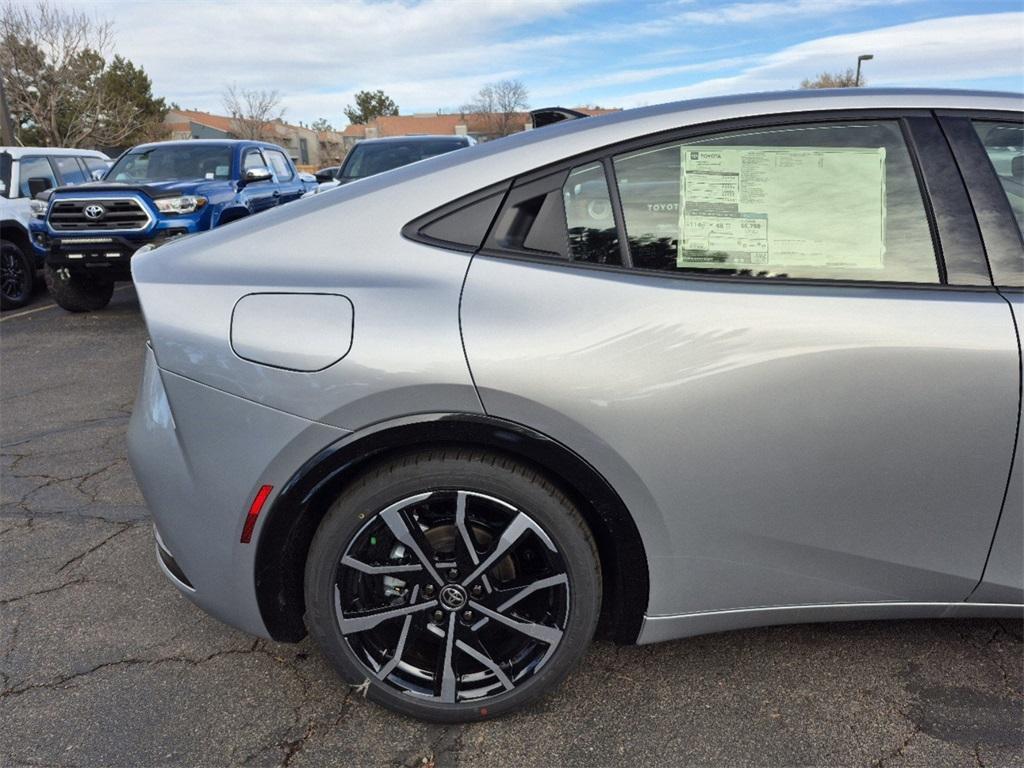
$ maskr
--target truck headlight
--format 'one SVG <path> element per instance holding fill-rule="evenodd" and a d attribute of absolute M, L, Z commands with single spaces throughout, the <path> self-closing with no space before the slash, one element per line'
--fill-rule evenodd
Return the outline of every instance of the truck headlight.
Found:
<path fill-rule="evenodd" d="M 163 198 L 155 200 L 156 208 L 162 213 L 184 214 L 193 212 L 204 206 L 207 202 L 206 197 L 186 195 L 186 196 L 167 198 Z"/>
<path fill-rule="evenodd" d="M 37 219 L 44 219 L 46 215 L 48 207 L 48 203 L 41 200 L 36 200 L 32 199 L 29 204 L 31 216 Z"/>

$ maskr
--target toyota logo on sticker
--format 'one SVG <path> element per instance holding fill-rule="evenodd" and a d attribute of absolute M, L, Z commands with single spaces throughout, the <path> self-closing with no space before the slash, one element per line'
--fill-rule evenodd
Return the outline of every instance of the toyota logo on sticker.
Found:
<path fill-rule="evenodd" d="M 99 220 L 105 215 L 106 210 L 102 205 L 96 204 L 92 204 L 85 207 L 83 210 L 84 215 L 91 220 Z"/>

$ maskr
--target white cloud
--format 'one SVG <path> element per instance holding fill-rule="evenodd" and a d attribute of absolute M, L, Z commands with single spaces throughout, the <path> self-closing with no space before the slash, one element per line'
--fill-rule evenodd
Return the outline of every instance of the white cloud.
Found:
<path fill-rule="evenodd" d="M 943 86 L 950 83 L 1016 76 L 1024 86 L 1024 13 L 1006 13 L 942 18 L 897 25 L 879 29 L 821 38 L 789 47 L 765 57 L 761 63 L 747 68 L 735 75 L 715 78 L 676 88 L 654 90 L 632 94 L 623 106 L 657 103 L 713 95 L 794 88 L 804 79 L 826 71 L 842 71 L 855 64 L 858 54 L 872 53 L 876 58 L 865 65 L 864 74 L 871 86 Z"/>
<path fill-rule="evenodd" d="M 815 16 L 823 17 L 834 16 L 846 11 L 875 6 L 889 6 L 915 2 L 920 0 L 787 0 L 763 2 L 738 2 L 710 9 L 689 11 L 681 14 L 678 19 L 689 23 L 712 24 L 745 24 L 764 21 L 768 19 L 782 17 Z"/>
<path fill-rule="evenodd" d="M 874 85 L 943 83 L 953 73 L 958 81 L 1021 73 L 1024 14 L 1012 13 L 939 19 L 823 38 L 764 54 L 776 18 L 791 32 L 798 26 L 850 23 L 842 14 L 871 6 L 899 4 L 907 0 L 781 0 L 705 5 L 689 2 L 616 5 L 600 0 L 310 0 L 304 3 L 176 0 L 170 13 L 166 4 L 121 0 L 64 0 L 114 20 L 117 51 L 144 67 L 154 81 L 154 92 L 187 107 L 220 111 L 223 87 L 231 81 L 248 88 L 275 89 L 282 92 L 289 119 L 309 121 L 323 115 L 337 125 L 343 123 L 342 110 L 358 89 L 383 88 L 407 112 L 457 106 L 468 101 L 484 82 L 516 76 L 528 84 L 533 105 L 593 103 L 627 106 L 716 93 L 788 88 L 823 70 L 845 69 L 864 51 L 877 55 L 865 72 Z M 665 81 L 687 84 L 666 89 Z"/>
<path fill-rule="evenodd" d="M 422 106 L 424 100 L 461 103 L 469 98 L 483 83 L 516 72 L 517 47 L 502 41 L 510 30 L 541 20 L 556 25 L 570 12 L 594 0 L 427 0 L 414 4 L 400 0 L 324 0 L 302 3 L 247 2 L 231 0 L 213 3 L 179 0 L 170 13 L 167 5 L 150 2 L 105 2 L 101 0 L 74 0 L 79 4 L 115 21 L 116 51 L 143 66 L 154 81 L 154 91 L 184 106 L 218 111 L 224 86 L 231 81 L 248 88 L 276 89 L 285 94 L 290 116 L 307 120 L 323 114 L 339 123 L 342 107 L 356 89 L 385 88 L 403 107 L 403 99 L 413 99 L 413 106 Z"/>

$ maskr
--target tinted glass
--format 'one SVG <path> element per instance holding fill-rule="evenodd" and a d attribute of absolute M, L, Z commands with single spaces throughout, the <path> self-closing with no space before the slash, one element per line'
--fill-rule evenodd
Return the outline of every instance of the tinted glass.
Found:
<path fill-rule="evenodd" d="M 1009 202 L 1022 233 L 1024 233 L 1024 123 L 1008 123 L 973 121 L 973 125 L 983 144 Z"/>
<path fill-rule="evenodd" d="M 598 162 L 572 169 L 563 188 L 564 205 L 568 230 L 569 254 L 572 260 L 605 264 L 621 264 L 619 241 L 603 165 Z"/>
<path fill-rule="evenodd" d="M 98 171 L 106 172 L 108 166 L 105 162 L 98 158 L 83 156 L 78 159 L 84 164 L 91 175 L 93 172 Z"/>
<path fill-rule="evenodd" d="M 24 157 L 20 160 L 19 181 L 20 197 L 30 197 L 29 178 L 42 178 L 47 180 L 51 188 L 58 185 L 57 181 L 49 162 L 45 157 Z"/>
<path fill-rule="evenodd" d="M 144 151 L 133 151 L 121 157 L 107 175 L 106 180 L 119 182 L 206 179 L 230 179 L 231 149 L 228 145 L 168 145 L 155 147 Z"/>
<path fill-rule="evenodd" d="M 340 176 L 346 179 L 360 178 L 377 174 L 424 159 L 449 152 L 467 146 L 464 139 L 451 139 L 421 140 L 407 142 L 397 141 L 357 144 L 350 153 L 343 166 Z"/>
<path fill-rule="evenodd" d="M 251 150 L 246 152 L 243 162 L 243 170 L 247 170 L 266 167 L 266 163 L 259 151 Z"/>
<path fill-rule="evenodd" d="M 65 156 L 55 156 L 52 158 L 65 185 L 79 184 L 87 180 L 86 172 L 75 157 Z"/>
<path fill-rule="evenodd" d="M 281 152 L 270 150 L 266 154 L 271 163 L 279 181 L 287 181 L 292 179 L 293 175 L 290 164 Z"/>
<path fill-rule="evenodd" d="M 852 124 L 796 125 L 715 135 L 637 151 L 614 159 L 630 250 L 636 267 L 686 273 L 765 277 L 938 283 L 938 271 L 921 191 L 898 123 L 881 121 Z"/>

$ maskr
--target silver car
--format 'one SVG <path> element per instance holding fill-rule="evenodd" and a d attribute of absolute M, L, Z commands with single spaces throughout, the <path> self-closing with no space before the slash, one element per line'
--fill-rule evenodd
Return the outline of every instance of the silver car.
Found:
<path fill-rule="evenodd" d="M 1024 597 L 1020 424 L 1024 150 L 1021 95 L 915 90 L 841 90 L 705 99 L 562 123 L 417 163 L 139 256 L 133 272 L 151 338 L 130 431 L 130 460 L 154 517 L 158 562 L 178 589 L 211 614 L 256 636 L 296 642 L 309 632 L 344 679 L 392 709 L 439 722 L 498 716 L 551 690 L 578 663 L 596 630 L 620 643 L 645 643 L 758 625 L 902 617 L 1021 616 Z"/>

